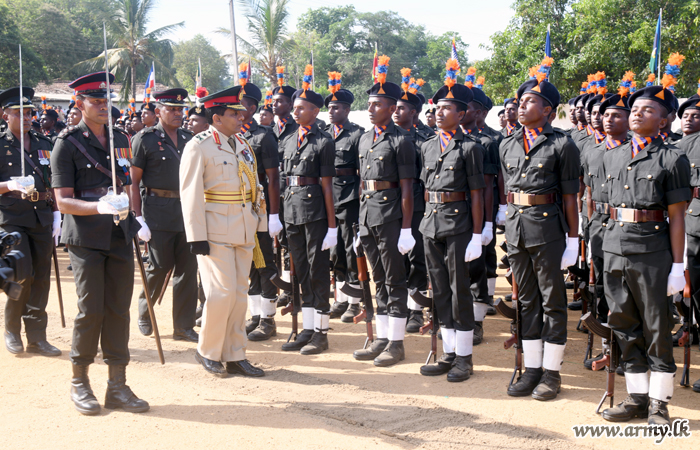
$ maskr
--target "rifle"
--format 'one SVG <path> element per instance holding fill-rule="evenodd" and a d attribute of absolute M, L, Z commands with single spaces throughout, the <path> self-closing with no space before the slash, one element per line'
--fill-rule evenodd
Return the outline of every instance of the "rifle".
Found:
<path fill-rule="evenodd" d="M 150 292 L 148 287 L 145 269 L 143 261 L 140 256 L 140 248 L 138 235 L 135 235 L 133 239 L 136 250 L 136 257 L 141 276 L 151 321 L 153 328 L 158 353 L 161 364 L 165 363 L 159 332 L 153 306 L 151 299 Z"/>
<path fill-rule="evenodd" d="M 432 288 L 428 289 L 427 296 L 422 293 L 416 288 L 409 289 L 409 294 L 416 303 L 422 307 L 428 308 L 429 314 L 429 321 L 419 329 L 420 334 L 423 335 L 429 330 L 431 330 L 431 349 L 426 360 L 426 365 L 430 363 L 430 359 L 433 358 L 433 362 L 437 362 L 437 337 L 439 329 L 439 323 L 437 315 L 437 311 L 432 294 Z"/>
<path fill-rule="evenodd" d="M 521 328 L 521 316 L 520 305 L 518 299 L 518 289 L 514 275 L 512 278 L 512 301 L 513 307 L 508 306 L 500 298 L 496 299 L 494 306 L 499 313 L 511 321 L 510 327 L 511 331 L 511 335 L 504 343 L 504 349 L 515 348 L 515 361 L 513 373 L 509 383 L 509 388 L 516 380 L 516 373 L 519 379 L 522 374 L 523 358 L 522 351 Z"/>
<path fill-rule="evenodd" d="M 56 278 L 56 282 L 58 294 L 58 300 L 60 312 L 61 322 L 62 328 L 66 328 L 62 295 L 62 293 L 58 261 L 57 253 L 55 244 L 55 240 L 54 242 L 53 249 L 52 254 L 53 252 L 54 267 Z"/>
<path fill-rule="evenodd" d="M 279 296 L 279 291 L 292 292 L 292 283 L 286 281 L 281 278 L 281 274 L 283 269 L 282 254 L 282 248 L 277 237 L 275 237 L 273 248 L 273 250 L 275 257 L 275 262 L 277 269 L 277 273 L 273 274 L 270 278 L 270 282 L 275 285 L 278 291 L 277 293 Z"/>
<path fill-rule="evenodd" d="M 678 341 L 678 345 L 684 348 L 684 365 L 680 385 L 684 387 L 690 386 L 689 379 L 689 373 L 691 358 L 690 350 L 692 343 L 692 337 L 691 328 L 693 325 L 693 308 L 691 296 L 691 284 L 689 272 L 687 269 L 685 273 L 686 284 L 683 293 L 683 297 L 678 303 L 677 307 L 684 319 L 684 323 L 682 328 L 683 332 Z"/>
<path fill-rule="evenodd" d="M 592 303 L 589 290 L 585 289 L 586 285 L 586 279 L 589 278 L 589 273 L 586 269 L 585 248 L 585 242 L 582 238 L 580 244 L 581 245 L 580 254 L 578 262 L 578 265 L 571 266 L 568 268 L 569 272 L 573 278 L 574 287 L 573 300 L 581 300 L 582 304 L 582 316 L 587 313 L 589 304 Z M 580 319 L 577 325 L 576 330 L 583 333 L 587 333 L 583 321 Z"/>
<path fill-rule="evenodd" d="M 592 312 L 588 312 L 581 319 L 585 324 L 589 331 L 603 339 L 607 339 L 609 344 L 607 349 L 603 346 L 603 358 L 593 362 L 593 370 L 596 371 L 605 366 L 607 375 L 606 386 L 606 390 L 596 409 L 597 415 L 606 399 L 610 397 L 610 408 L 614 403 L 614 382 L 616 369 L 619 363 L 620 352 L 614 332 L 608 325 L 601 323 L 598 319 L 594 317 Z"/>
<path fill-rule="evenodd" d="M 587 299 L 591 304 L 590 310 L 591 310 L 593 316 L 597 316 L 597 302 L 595 286 L 596 281 L 595 276 L 595 271 L 592 259 L 591 258 L 589 270 L 589 280 L 588 285 L 589 299 Z M 594 342 L 594 334 L 588 329 L 587 345 L 584 357 L 584 363 L 587 360 L 592 358 L 592 350 Z M 587 310 L 587 302 L 585 298 L 582 307 L 582 312 Z"/>
<path fill-rule="evenodd" d="M 290 289 L 292 296 L 292 301 L 283 308 L 281 310 L 281 314 L 285 315 L 290 312 L 292 316 L 292 330 L 287 341 L 288 342 L 292 341 L 292 337 L 296 338 L 298 335 L 298 313 L 301 312 L 301 304 L 299 284 L 291 252 L 289 254 L 291 283 Z"/>
<path fill-rule="evenodd" d="M 358 291 L 346 282 L 340 289 L 344 293 L 349 296 L 362 299 L 363 309 L 358 315 L 353 318 L 353 323 L 356 324 L 363 320 L 366 322 L 366 338 L 363 350 L 374 340 L 373 334 L 372 321 L 374 314 L 374 308 L 371 294 L 369 272 L 366 259 L 361 243 L 355 250 L 358 270 L 358 278 L 360 285 L 360 290 Z M 353 232 L 356 237 L 359 232 L 359 223 L 353 224 Z"/>

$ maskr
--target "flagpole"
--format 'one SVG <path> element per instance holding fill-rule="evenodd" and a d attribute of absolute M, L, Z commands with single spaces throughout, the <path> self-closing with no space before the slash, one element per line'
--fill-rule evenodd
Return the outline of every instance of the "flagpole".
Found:
<path fill-rule="evenodd" d="M 19 85 L 20 107 L 20 142 L 21 148 L 20 152 L 21 166 L 21 177 L 24 177 L 26 175 L 25 170 L 25 160 L 24 156 L 25 148 L 24 137 L 25 139 L 24 120 L 24 102 L 23 81 L 22 64 L 22 60 L 21 43 L 19 46 Z"/>
<path fill-rule="evenodd" d="M 312 75 L 312 79 L 311 90 L 314 91 L 315 91 L 315 72 L 314 55 L 313 48 L 311 51 L 311 55 Z"/>
<path fill-rule="evenodd" d="M 662 13 L 662 8 L 660 8 L 659 17 L 659 43 L 657 51 L 658 55 L 657 68 L 658 75 L 657 73 L 657 81 L 658 85 L 661 85 L 661 67 L 662 63 L 661 52 L 661 35 Z"/>
<path fill-rule="evenodd" d="M 231 27 L 232 49 L 233 66 L 234 80 L 234 84 L 238 84 L 239 80 L 238 69 L 238 55 L 237 50 L 236 35 L 234 13 L 234 9 L 233 0 L 229 0 L 230 12 Z"/>

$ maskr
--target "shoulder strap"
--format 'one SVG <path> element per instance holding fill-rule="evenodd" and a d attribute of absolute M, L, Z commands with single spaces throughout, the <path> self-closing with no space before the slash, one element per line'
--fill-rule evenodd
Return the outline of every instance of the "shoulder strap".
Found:
<path fill-rule="evenodd" d="M 179 153 L 175 150 L 173 146 L 166 141 L 164 139 L 164 143 L 167 148 L 173 153 L 178 160 L 179 161 L 181 161 L 181 157 Z"/>
<path fill-rule="evenodd" d="M 38 175 L 44 185 L 48 188 L 48 186 L 43 176 L 42 171 L 38 169 L 34 162 L 31 159 L 27 153 L 27 152 L 22 149 L 19 148 L 19 146 L 16 147 L 13 145 L 14 148 L 20 152 L 20 153 L 29 164 L 37 175 Z"/>
<path fill-rule="evenodd" d="M 76 139 L 72 135 L 68 135 L 67 138 L 94 166 L 97 169 L 105 175 L 112 181 L 112 173 L 98 162 L 90 155 L 82 144 Z M 122 187 L 123 184 L 119 177 L 116 177 L 117 186 Z"/>

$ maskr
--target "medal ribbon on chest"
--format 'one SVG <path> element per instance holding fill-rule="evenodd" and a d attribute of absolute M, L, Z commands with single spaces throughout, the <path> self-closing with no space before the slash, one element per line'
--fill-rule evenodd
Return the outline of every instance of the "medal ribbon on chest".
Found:
<path fill-rule="evenodd" d="M 130 163 L 129 161 L 132 157 L 131 148 L 127 147 L 125 148 L 115 148 L 115 152 L 117 156 L 118 165 L 122 167 L 130 167 Z"/>
<path fill-rule="evenodd" d="M 51 151 L 47 150 L 38 150 L 38 155 L 39 161 L 41 165 L 49 165 L 50 163 L 50 159 Z"/>

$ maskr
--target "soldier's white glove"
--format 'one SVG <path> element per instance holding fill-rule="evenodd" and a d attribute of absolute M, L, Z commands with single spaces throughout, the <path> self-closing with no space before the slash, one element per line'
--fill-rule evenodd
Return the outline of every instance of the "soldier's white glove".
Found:
<path fill-rule="evenodd" d="M 499 204 L 498 210 L 495 221 L 497 226 L 504 226 L 505 224 L 506 218 L 507 204 Z"/>
<path fill-rule="evenodd" d="M 485 222 L 482 230 L 481 237 L 481 245 L 484 246 L 488 245 L 492 240 L 493 238 L 493 222 Z"/>
<path fill-rule="evenodd" d="M 667 288 L 667 295 L 671 296 L 679 292 L 684 290 L 685 286 L 685 279 L 684 274 L 683 263 L 673 263 L 670 273 L 668 277 Z"/>
<path fill-rule="evenodd" d="M 97 208 L 99 214 L 112 215 L 118 215 L 119 211 L 111 204 L 101 200 L 102 201 L 98 201 Z"/>
<path fill-rule="evenodd" d="M 480 257 L 482 253 L 482 234 L 473 234 L 471 239 L 466 249 L 465 254 L 465 262 L 469 262 L 474 260 Z"/>
<path fill-rule="evenodd" d="M 685 238 L 685 242 L 683 254 L 683 265 L 685 270 L 688 270 L 688 254 L 687 256 L 688 250 L 688 241 L 687 237 L 688 235 L 686 233 Z"/>
<path fill-rule="evenodd" d="M 577 237 L 572 238 L 568 237 L 567 239 L 566 248 L 563 254 L 561 262 L 561 269 L 564 270 L 571 266 L 575 264 L 578 256 L 578 250 L 579 238 Z"/>
<path fill-rule="evenodd" d="M 412 235 L 412 231 L 410 228 L 404 229 L 402 227 L 400 234 L 398 242 L 398 249 L 401 254 L 407 254 L 415 245 L 416 241 Z"/>
<path fill-rule="evenodd" d="M 138 232 L 138 234 L 139 238 L 145 242 L 149 242 L 151 239 L 152 235 L 151 230 L 150 230 L 142 216 L 139 216 L 135 219 L 140 223 L 141 227 Z"/>
<path fill-rule="evenodd" d="M 583 213 L 579 213 L 578 228 L 578 236 L 579 236 L 583 237 L 584 235 L 583 225 L 584 221 L 584 217 Z"/>
<path fill-rule="evenodd" d="M 271 238 L 275 239 L 283 229 L 283 225 L 279 219 L 279 214 L 270 214 L 268 224 L 268 231 Z"/>
<path fill-rule="evenodd" d="M 54 239 L 56 245 L 58 245 L 59 238 L 61 231 L 61 213 L 58 211 L 53 211 L 52 235 Z"/>
<path fill-rule="evenodd" d="M 323 241 L 321 250 L 324 251 L 329 249 L 337 244 L 337 228 L 328 228 L 327 233 Z"/>
<path fill-rule="evenodd" d="M 15 180 L 11 180 L 7 182 L 7 188 L 11 191 L 18 191 L 26 194 L 27 192 L 25 188 Z"/>

